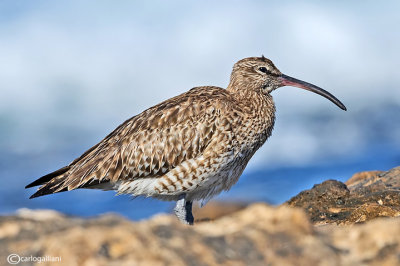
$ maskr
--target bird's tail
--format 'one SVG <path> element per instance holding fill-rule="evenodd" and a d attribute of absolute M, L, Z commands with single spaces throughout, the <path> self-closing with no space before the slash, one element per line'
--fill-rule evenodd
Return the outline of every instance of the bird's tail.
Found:
<path fill-rule="evenodd" d="M 53 172 L 41 177 L 33 182 L 27 185 L 25 188 L 29 188 L 41 185 L 37 192 L 30 196 L 30 199 L 42 196 L 59 192 L 66 191 L 67 189 L 68 188 L 60 189 L 60 188 L 63 184 L 65 180 L 65 175 L 67 172 L 71 167 L 70 166 L 66 166 L 64 167 L 59 169 Z"/>

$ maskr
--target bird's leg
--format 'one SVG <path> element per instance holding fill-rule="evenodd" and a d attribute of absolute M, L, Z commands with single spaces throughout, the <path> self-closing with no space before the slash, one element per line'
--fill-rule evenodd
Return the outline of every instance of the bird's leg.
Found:
<path fill-rule="evenodd" d="M 190 225 L 193 225 L 194 219 L 192 212 L 192 201 L 186 201 L 185 196 L 187 195 L 183 194 L 177 202 L 175 207 L 174 210 L 175 214 L 182 223 Z"/>

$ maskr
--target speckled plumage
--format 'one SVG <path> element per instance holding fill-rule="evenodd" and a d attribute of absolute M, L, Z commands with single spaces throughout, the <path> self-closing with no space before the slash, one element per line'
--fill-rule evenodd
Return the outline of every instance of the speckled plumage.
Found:
<path fill-rule="evenodd" d="M 67 166 L 37 180 L 28 186 L 42 185 L 32 197 L 81 188 L 94 188 L 115 190 L 120 194 L 127 194 L 152 197 L 164 200 L 179 200 L 183 194 L 186 201 L 201 200 L 208 199 L 235 184 L 252 156 L 271 134 L 275 119 L 275 108 L 270 92 L 283 85 L 278 78 L 281 74 L 271 61 L 263 57 L 253 57 L 241 60 L 234 65 L 229 86 L 225 89 L 211 86 L 197 87 L 148 109 L 126 121 L 100 142 Z M 260 70 L 263 66 L 266 72 Z"/>

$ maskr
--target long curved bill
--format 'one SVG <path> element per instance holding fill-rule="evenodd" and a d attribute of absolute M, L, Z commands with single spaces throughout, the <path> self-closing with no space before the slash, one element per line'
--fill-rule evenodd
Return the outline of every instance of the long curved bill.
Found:
<path fill-rule="evenodd" d="M 347 109 L 343 103 L 330 93 L 327 91 L 321 88 L 309 83 L 299 80 L 283 74 L 281 74 L 278 78 L 281 82 L 282 86 L 292 86 L 304 89 L 313 92 L 322 96 L 328 99 L 335 104 L 341 109 L 346 111 Z"/>

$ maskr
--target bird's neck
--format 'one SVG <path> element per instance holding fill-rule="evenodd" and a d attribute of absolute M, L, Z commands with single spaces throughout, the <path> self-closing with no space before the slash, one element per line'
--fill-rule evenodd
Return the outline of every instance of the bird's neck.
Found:
<path fill-rule="evenodd" d="M 236 75 L 232 75 L 230 81 L 229 86 L 228 84 L 227 90 L 233 93 L 239 93 L 249 91 L 257 91 L 260 89 L 261 89 L 259 85 L 254 83 L 255 82 L 248 81 L 245 77 L 237 78 L 237 76 Z"/>
<path fill-rule="evenodd" d="M 262 88 L 247 87 L 241 84 L 243 86 L 235 86 L 235 84 L 231 82 L 227 88 L 227 89 L 235 99 L 238 105 L 242 107 L 240 108 L 247 113 L 253 116 L 260 117 L 268 117 L 267 119 L 274 122 L 275 106 L 272 97 L 269 93 L 264 93 Z"/>
<path fill-rule="evenodd" d="M 258 91 L 256 90 L 243 87 L 239 88 L 229 87 L 227 89 L 235 100 L 235 105 L 242 113 L 244 120 L 248 126 L 248 135 L 244 138 L 252 140 L 251 150 L 255 152 L 266 140 L 271 135 L 275 120 L 275 106 L 272 97 L 269 93 L 263 93 L 260 87 Z M 248 140 L 244 140 L 245 143 Z"/>

